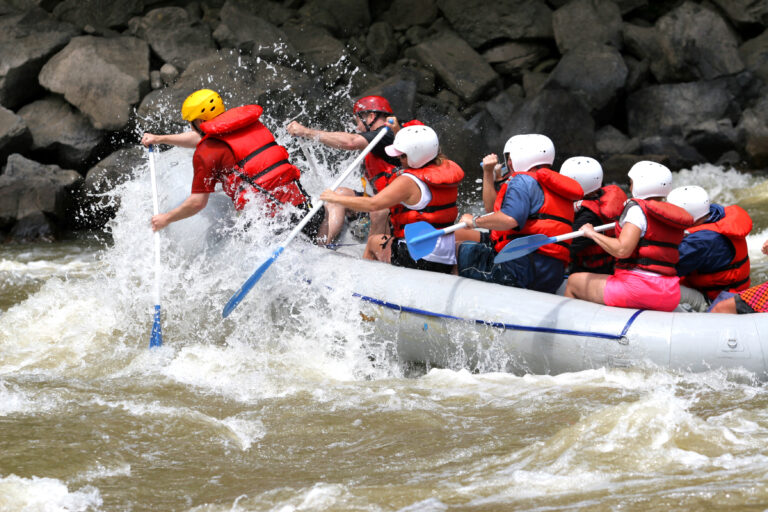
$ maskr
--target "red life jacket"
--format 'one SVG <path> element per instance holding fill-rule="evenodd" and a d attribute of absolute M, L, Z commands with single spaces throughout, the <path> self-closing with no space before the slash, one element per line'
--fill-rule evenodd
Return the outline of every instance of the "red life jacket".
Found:
<path fill-rule="evenodd" d="M 511 239 L 534 234 L 544 234 L 548 236 L 557 236 L 571 232 L 574 219 L 574 211 L 573 202 L 583 197 L 583 190 L 577 181 L 546 168 L 542 167 L 536 170 L 512 174 L 511 178 L 521 174 L 533 177 L 541 187 L 544 195 L 544 202 L 538 212 L 529 216 L 522 228 L 505 231 L 492 230 L 490 235 L 495 251 L 499 252 Z M 570 259 L 570 240 L 541 246 L 536 252 L 559 259 L 567 264 Z M 500 211 L 510 179 L 501 186 L 492 209 L 496 212 Z"/>
<path fill-rule="evenodd" d="M 748 213 L 737 205 L 724 207 L 725 217 L 714 223 L 707 223 L 688 228 L 689 233 L 705 230 L 712 231 L 728 237 L 735 249 L 735 254 L 729 265 L 716 271 L 704 273 L 695 271 L 681 279 L 682 284 L 701 291 L 710 299 L 714 299 L 721 291 L 737 292 L 750 288 L 750 265 L 746 237 L 752 229 L 752 220 Z"/>
<path fill-rule="evenodd" d="M 432 195 L 432 199 L 423 210 L 411 210 L 401 204 L 396 205 L 390 208 L 390 219 L 393 229 L 393 235 L 397 238 L 404 238 L 404 225 L 421 221 L 425 221 L 437 228 L 443 228 L 452 225 L 458 214 L 456 202 L 458 194 L 458 185 L 464 176 L 464 172 L 459 165 L 445 158 L 440 165 L 430 164 L 418 169 L 410 168 L 400 171 L 391 178 L 390 182 L 402 174 L 411 174 L 425 183 L 428 187 Z"/>
<path fill-rule="evenodd" d="M 581 202 L 581 207 L 589 210 L 599 217 L 602 224 L 618 220 L 623 210 L 627 197 L 624 191 L 616 185 L 606 185 L 600 189 L 601 194 L 595 199 L 586 199 Z M 617 260 L 594 242 L 581 251 L 571 255 L 574 261 L 574 268 L 585 271 L 590 271 L 596 269 L 611 268 Z M 612 228 L 602 233 L 608 236 L 614 236 L 615 232 Z"/>
<path fill-rule="evenodd" d="M 370 152 L 365 158 L 364 163 L 364 174 L 365 178 L 372 186 L 375 194 L 382 191 L 391 180 L 395 173 L 398 166 L 391 163 L 385 159 Z M 402 124 L 403 128 L 408 126 L 423 125 L 423 123 L 417 120 L 412 120 Z"/>
<path fill-rule="evenodd" d="M 678 247 L 683 238 L 685 229 L 693 225 L 693 219 L 687 211 L 673 204 L 656 200 L 631 198 L 626 204 L 623 215 L 632 206 L 636 204 L 641 207 L 646 217 L 647 223 L 646 233 L 639 241 L 637 246 L 629 258 L 617 260 L 616 268 L 629 269 L 641 269 L 668 276 L 676 275 L 675 266 L 679 259 L 679 252 Z M 622 229 L 617 221 L 615 231 L 618 238 Z"/>
<path fill-rule="evenodd" d="M 206 134 L 201 141 L 211 138 L 226 143 L 232 151 L 237 162 L 236 166 L 226 177 L 223 188 L 225 192 L 233 201 L 237 209 L 242 209 L 247 201 L 247 193 L 255 190 L 264 195 L 273 206 L 287 203 L 304 208 L 307 208 L 307 199 L 298 182 L 301 170 L 289 163 L 287 150 L 276 142 L 271 132 L 258 120 L 263 110 L 259 105 L 247 105 L 230 109 L 211 120 L 202 123 L 200 129 Z"/>

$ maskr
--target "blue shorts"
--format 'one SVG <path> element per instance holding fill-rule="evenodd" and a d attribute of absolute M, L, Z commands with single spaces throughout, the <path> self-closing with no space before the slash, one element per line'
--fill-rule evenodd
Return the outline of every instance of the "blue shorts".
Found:
<path fill-rule="evenodd" d="M 565 266 L 563 262 L 555 258 L 535 253 L 497 265 L 493 263 L 496 253 L 488 244 L 475 242 L 462 242 L 457 255 L 459 276 L 510 286 L 529 289 L 551 293 L 555 293 L 562 283 L 565 273 Z"/>

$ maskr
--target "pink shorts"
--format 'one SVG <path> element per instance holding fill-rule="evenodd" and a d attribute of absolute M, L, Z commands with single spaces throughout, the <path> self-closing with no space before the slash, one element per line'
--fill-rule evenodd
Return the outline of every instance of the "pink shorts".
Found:
<path fill-rule="evenodd" d="M 650 275 L 625 269 L 616 269 L 614 275 L 609 276 L 605 284 L 603 297 L 605 305 L 627 308 L 632 308 L 663 311 L 673 311 L 680 302 L 680 294 L 679 277 L 673 276 Z"/>

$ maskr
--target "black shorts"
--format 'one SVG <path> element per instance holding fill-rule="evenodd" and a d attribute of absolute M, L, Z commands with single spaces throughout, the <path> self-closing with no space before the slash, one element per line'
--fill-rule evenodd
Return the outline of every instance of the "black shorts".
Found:
<path fill-rule="evenodd" d="M 414 260 L 409 254 L 405 240 L 393 237 L 389 237 L 384 244 L 392 243 L 391 258 L 390 263 L 395 266 L 436 272 L 449 274 L 452 273 L 453 265 L 428 261 L 424 259 Z"/>
<path fill-rule="evenodd" d="M 757 312 L 749 305 L 748 305 L 738 294 L 734 296 L 735 305 L 737 314 L 752 314 Z"/>
<path fill-rule="evenodd" d="M 325 217 L 325 208 L 321 208 L 309 221 L 302 229 L 301 231 L 312 240 L 313 244 L 316 241 L 320 227 Z M 309 210 L 295 217 L 295 222 L 298 223 L 305 217 Z"/>

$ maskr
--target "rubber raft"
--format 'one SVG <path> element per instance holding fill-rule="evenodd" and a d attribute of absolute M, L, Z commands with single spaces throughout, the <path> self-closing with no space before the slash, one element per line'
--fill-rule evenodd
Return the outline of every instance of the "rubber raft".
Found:
<path fill-rule="evenodd" d="M 453 368 L 459 360 L 470 366 L 482 366 L 482 359 L 505 359 L 505 369 L 516 373 L 555 374 L 607 367 L 622 368 L 652 365 L 675 370 L 698 372 L 721 368 L 742 368 L 754 373 L 760 380 L 768 380 L 768 314 L 735 315 L 677 312 L 672 313 L 610 307 L 557 295 L 487 283 L 455 276 L 395 267 L 376 262 L 353 260 L 348 256 L 330 253 L 317 256 L 320 260 L 346 258 L 335 262 L 322 263 L 323 273 L 313 278 L 330 284 L 343 277 L 355 280 L 353 296 L 360 301 L 363 317 L 373 322 L 375 335 L 395 342 L 400 360 Z M 338 268 L 338 276 L 328 275 L 327 268 Z"/>

